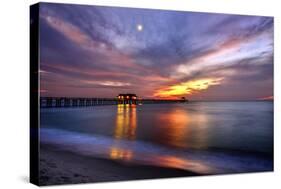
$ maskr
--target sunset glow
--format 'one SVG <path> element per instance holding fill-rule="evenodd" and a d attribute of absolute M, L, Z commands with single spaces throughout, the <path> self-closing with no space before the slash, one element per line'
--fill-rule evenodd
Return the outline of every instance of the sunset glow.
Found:
<path fill-rule="evenodd" d="M 174 85 L 158 90 L 154 95 L 156 97 L 168 98 L 171 97 L 177 97 L 189 95 L 202 90 L 205 90 L 214 85 L 218 85 L 221 83 L 222 79 L 220 78 L 208 78 L 206 79 L 194 80 Z"/>

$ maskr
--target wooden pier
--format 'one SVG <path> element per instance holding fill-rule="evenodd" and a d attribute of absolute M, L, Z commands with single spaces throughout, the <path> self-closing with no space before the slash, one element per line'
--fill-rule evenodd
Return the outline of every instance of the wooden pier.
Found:
<path fill-rule="evenodd" d="M 134 99 L 134 101 L 130 100 L 120 100 L 120 98 L 80 98 L 60 97 L 40 97 L 40 107 L 43 108 L 49 108 L 70 107 L 83 107 L 92 106 L 107 105 L 128 104 L 134 104 L 138 105 L 143 104 L 154 104 L 173 103 L 183 103 L 188 102 L 187 100 L 183 99 Z"/>

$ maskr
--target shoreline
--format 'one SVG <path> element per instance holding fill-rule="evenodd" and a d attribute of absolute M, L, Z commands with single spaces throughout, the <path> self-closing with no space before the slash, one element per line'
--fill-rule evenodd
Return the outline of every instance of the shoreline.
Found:
<path fill-rule="evenodd" d="M 54 146 L 46 144 L 40 144 L 40 157 L 39 168 L 40 172 L 39 179 L 39 185 L 44 186 L 51 185 L 68 184 L 89 183 L 106 182 L 121 181 L 125 181 L 145 179 L 154 179 L 179 177 L 194 176 L 199 176 L 200 174 L 194 172 L 178 169 L 144 165 L 138 165 L 128 164 L 112 160 L 98 158 L 94 158 L 80 155 L 71 152 L 59 150 Z"/>

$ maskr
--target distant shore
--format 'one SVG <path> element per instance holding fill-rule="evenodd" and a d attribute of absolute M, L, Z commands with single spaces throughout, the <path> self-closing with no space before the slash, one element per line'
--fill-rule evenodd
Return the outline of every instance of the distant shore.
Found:
<path fill-rule="evenodd" d="M 102 159 L 83 156 L 73 153 L 65 151 L 57 150 L 53 147 L 45 144 L 41 144 L 40 151 L 40 179 L 39 184 L 42 185 L 73 184 L 78 183 L 101 182 L 112 181 L 121 181 L 130 180 L 145 179 L 162 178 L 173 177 L 194 176 L 198 176 L 199 174 L 193 172 L 177 169 L 156 167 L 154 166 L 129 165 L 119 162 Z"/>

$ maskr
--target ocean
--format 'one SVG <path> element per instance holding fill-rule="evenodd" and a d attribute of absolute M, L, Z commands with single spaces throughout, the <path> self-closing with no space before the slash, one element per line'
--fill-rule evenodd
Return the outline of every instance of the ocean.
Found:
<path fill-rule="evenodd" d="M 250 172 L 273 171 L 273 101 L 250 101 L 248 102 L 198 102 L 166 104 L 122 105 L 111 105 L 73 108 L 40 108 L 40 143 L 49 144 L 60 150 L 69 151 L 79 155 L 102 158 L 120 162 L 127 166 L 136 165 L 149 165 L 186 170 L 202 174 L 220 174 Z"/>

